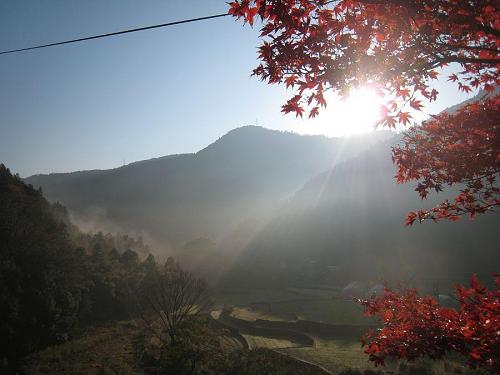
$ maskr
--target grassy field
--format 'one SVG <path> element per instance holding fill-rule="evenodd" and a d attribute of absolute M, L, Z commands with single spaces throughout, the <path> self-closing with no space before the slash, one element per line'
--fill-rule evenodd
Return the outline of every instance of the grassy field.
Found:
<path fill-rule="evenodd" d="M 277 302 L 296 299 L 298 295 L 292 291 L 284 289 L 280 290 L 270 289 L 261 289 L 257 290 L 216 290 L 213 297 L 215 303 L 223 305 L 225 304 L 247 306 L 254 303 L 267 302 Z"/>
<path fill-rule="evenodd" d="M 215 296 L 215 302 L 219 305 L 233 305 L 233 316 L 246 320 L 266 319 L 271 320 L 308 320 L 332 324 L 347 325 L 368 325 L 373 324 L 372 320 L 368 319 L 363 315 L 361 306 L 352 301 L 341 298 L 337 289 L 333 288 L 316 288 L 309 287 L 297 287 L 280 290 L 248 290 L 218 291 Z"/>
<path fill-rule="evenodd" d="M 276 302 L 269 303 L 270 312 L 275 315 L 288 314 L 292 313 L 299 319 L 304 320 L 308 320 L 332 324 L 347 325 L 366 325 L 372 322 L 363 315 L 361 307 L 354 302 L 341 299 L 336 299 L 330 298 L 326 299 L 322 298 L 306 298 Z"/>
<path fill-rule="evenodd" d="M 322 287 L 324 288 L 304 287 L 294 287 L 290 288 L 287 288 L 287 291 L 298 294 L 298 295 L 316 297 L 328 299 L 328 298 L 337 297 L 340 295 L 340 287 L 336 288 L 328 288 Z"/>
<path fill-rule="evenodd" d="M 52 374 L 57 375 L 81 374 L 96 375 L 134 375 L 143 374 L 135 368 L 136 361 L 133 346 L 133 339 L 137 332 L 137 325 L 132 321 L 126 322 L 115 322 L 105 325 L 88 329 L 81 337 L 60 345 L 53 346 L 39 352 L 30 358 L 26 373 L 30 375 Z"/>

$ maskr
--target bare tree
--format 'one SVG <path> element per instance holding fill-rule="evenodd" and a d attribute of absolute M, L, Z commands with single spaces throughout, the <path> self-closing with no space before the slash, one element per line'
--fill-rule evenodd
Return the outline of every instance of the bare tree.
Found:
<path fill-rule="evenodd" d="M 183 270 L 176 266 L 174 267 L 167 267 L 158 274 L 154 281 L 145 291 L 145 299 L 149 305 L 148 308 L 156 317 L 155 321 L 151 322 L 143 317 L 149 327 L 159 326 L 159 333 L 158 337 L 162 342 L 167 334 L 171 344 L 175 344 L 177 333 L 181 324 L 207 310 L 210 305 L 207 285 L 205 281 L 196 277 L 192 273 Z"/>

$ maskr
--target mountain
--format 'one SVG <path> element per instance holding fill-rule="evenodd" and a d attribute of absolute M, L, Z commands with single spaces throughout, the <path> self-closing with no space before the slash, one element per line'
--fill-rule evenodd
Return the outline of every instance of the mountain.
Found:
<path fill-rule="evenodd" d="M 430 197 L 427 202 L 420 200 L 412 185 L 397 185 L 394 178 L 396 167 L 392 164 L 390 151 L 393 139 L 374 145 L 371 149 L 316 176 L 306 183 L 294 196 L 253 238 L 237 260 L 226 280 L 230 285 L 237 285 L 238 281 L 249 285 L 296 285 L 324 283 L 332 279 L 344 282 L 351 280 L 416 280 L 463 280 L 479 270 L 486 280 L 500 268 L 498 253 L 500 218 L 494 214 L 483 215 L 472 221 L 466 218 L 456 224 L 448 222 L 416 224 L 411 227 L 404 227 L 404 219 L 408 211 L 432 205 L 452 195 L 453 191 Z M 242 273 L 246 279 L 241 280 Z"/>
<path fill-rule="evenodd" d="M 235 129 L 204 149 L 194 154 L 175 155 L 134 163 L 117 169 L 33 176 L 27 182 L 41 188 L 50 201 L 58 201 L 67 206 L 76 222 L 81 227 L 142 234 L 158 248 L 158 243 L 170 242 L 176 257 L 208 278 L 232 285 L 288 285 L 358 279 L 388 279 L 435 278 L 437 274 L 444 279 L 462 280 L 478 270 L 487 275 L 500 270 L 500 259 L 497 254 L 499 215 L 484 215 L 473 221 L 430 223 L 405 228 L 404 219 L 408 211 L 432 205 L 452 195 L 452 191 L 421 201 L 411 185 L 397 185 L 394 178 L 395 169 L 390 156 L 391 146 L 400 139 L 392 133 L 382 132 L 346 139 L 298 135 L 249 126 Z"/>
<path fill-rule="evenodd" d="M 485 90 L 479 90 L 477 94 L 473 97 L 462 102 L 452 106 L 445 109 L 444 112 L 451 114 L 455 113 L 456 112 L 462 107 L 469 104 L 482 101 L 486 98 L 488 97 L 492 97 L 500 94 L 500 87 L 497 86 L 492 92 L 489 92 Z"/>
<path fill-rule="evenodd" d="M 45 196 L 51 201 L 59 201 L 69 209 L 75 222 L 83 229 L 108 230 L 141 234 L 158 242 L 167 242 L 176 246 L 195 238 L 205 237 L 217 240 L 225 236 L 245 220 L 264 217 L 293 194 L 303 183 L 320 172 L 367 149 L 377 142 L 392 136 L 389 132 L 379 132 L 369 136 L 338 139 L 319 136 L 306 136 L 269 130 L 261 127 L 248 126 L 233 130 L 206 148 L 194 154 L 175 155 L 138 162 L 123 167 L 110 170 L 100 170 L 32 176 L 26 179 L 27 183 L 42 188 Z"/>

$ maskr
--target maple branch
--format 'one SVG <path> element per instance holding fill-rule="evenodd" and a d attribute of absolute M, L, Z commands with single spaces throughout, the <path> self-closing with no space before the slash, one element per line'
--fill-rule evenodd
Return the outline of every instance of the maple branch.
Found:
<path fill-rule="evenodd" d="M 439 59 L 441 63 L 450 63 L 455 62 L 465 64 L 476 64 L 495 65 L 500 64 L 500 58 L 493 58 L 483 59 L 479 58 L 463 57 L 455 56 L 452 56 L 448 57 L 444 57 Z"/>
<path fill-rule="evenodd" d="M 460 45 L 454 44 L 450 45 L 449 43 L 441 42 L 435 42 L 435 44 L 448 49 L 464 49 L 481 51 L 485 51 L 494 52 L 498 54 L 500 51 L 500 49 L 491 47 L 481 46 Z"/>
<path fill-rule="evenodd" d="M 481 25 L 479 29 L 489 34 L 496 36 L 497 38 L 500 37 L 500 31 L 487 25 Z"/>

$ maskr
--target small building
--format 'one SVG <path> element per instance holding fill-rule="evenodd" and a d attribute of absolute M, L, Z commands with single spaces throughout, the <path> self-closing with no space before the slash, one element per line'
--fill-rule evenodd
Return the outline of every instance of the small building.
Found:
<path fill-rule="evenodd" d="M 357 281 L 351 281 L 347 286 L 342 289 L 341 296 L 344 298 L 352 299 L 353 298 L 364 298 L 366 293 L 367 289 L 364 283 Z"/>
<path fill-rule="evenodd" d="M 438 294 L 438 301 L 440 306 L 445 307 L 453 307 L 454 305 L 454 300 L 448 295 L 442 294 Z"/>
<path fill-rule="evenodd" d="M 380 296 L 383 292 L 385 288 L 384 285 L 380 284 L 376 284 L 370 288 L 366 294 L 366 298 L 371 298 L 372 296 L 376 296 L 376 297 Z"/>

